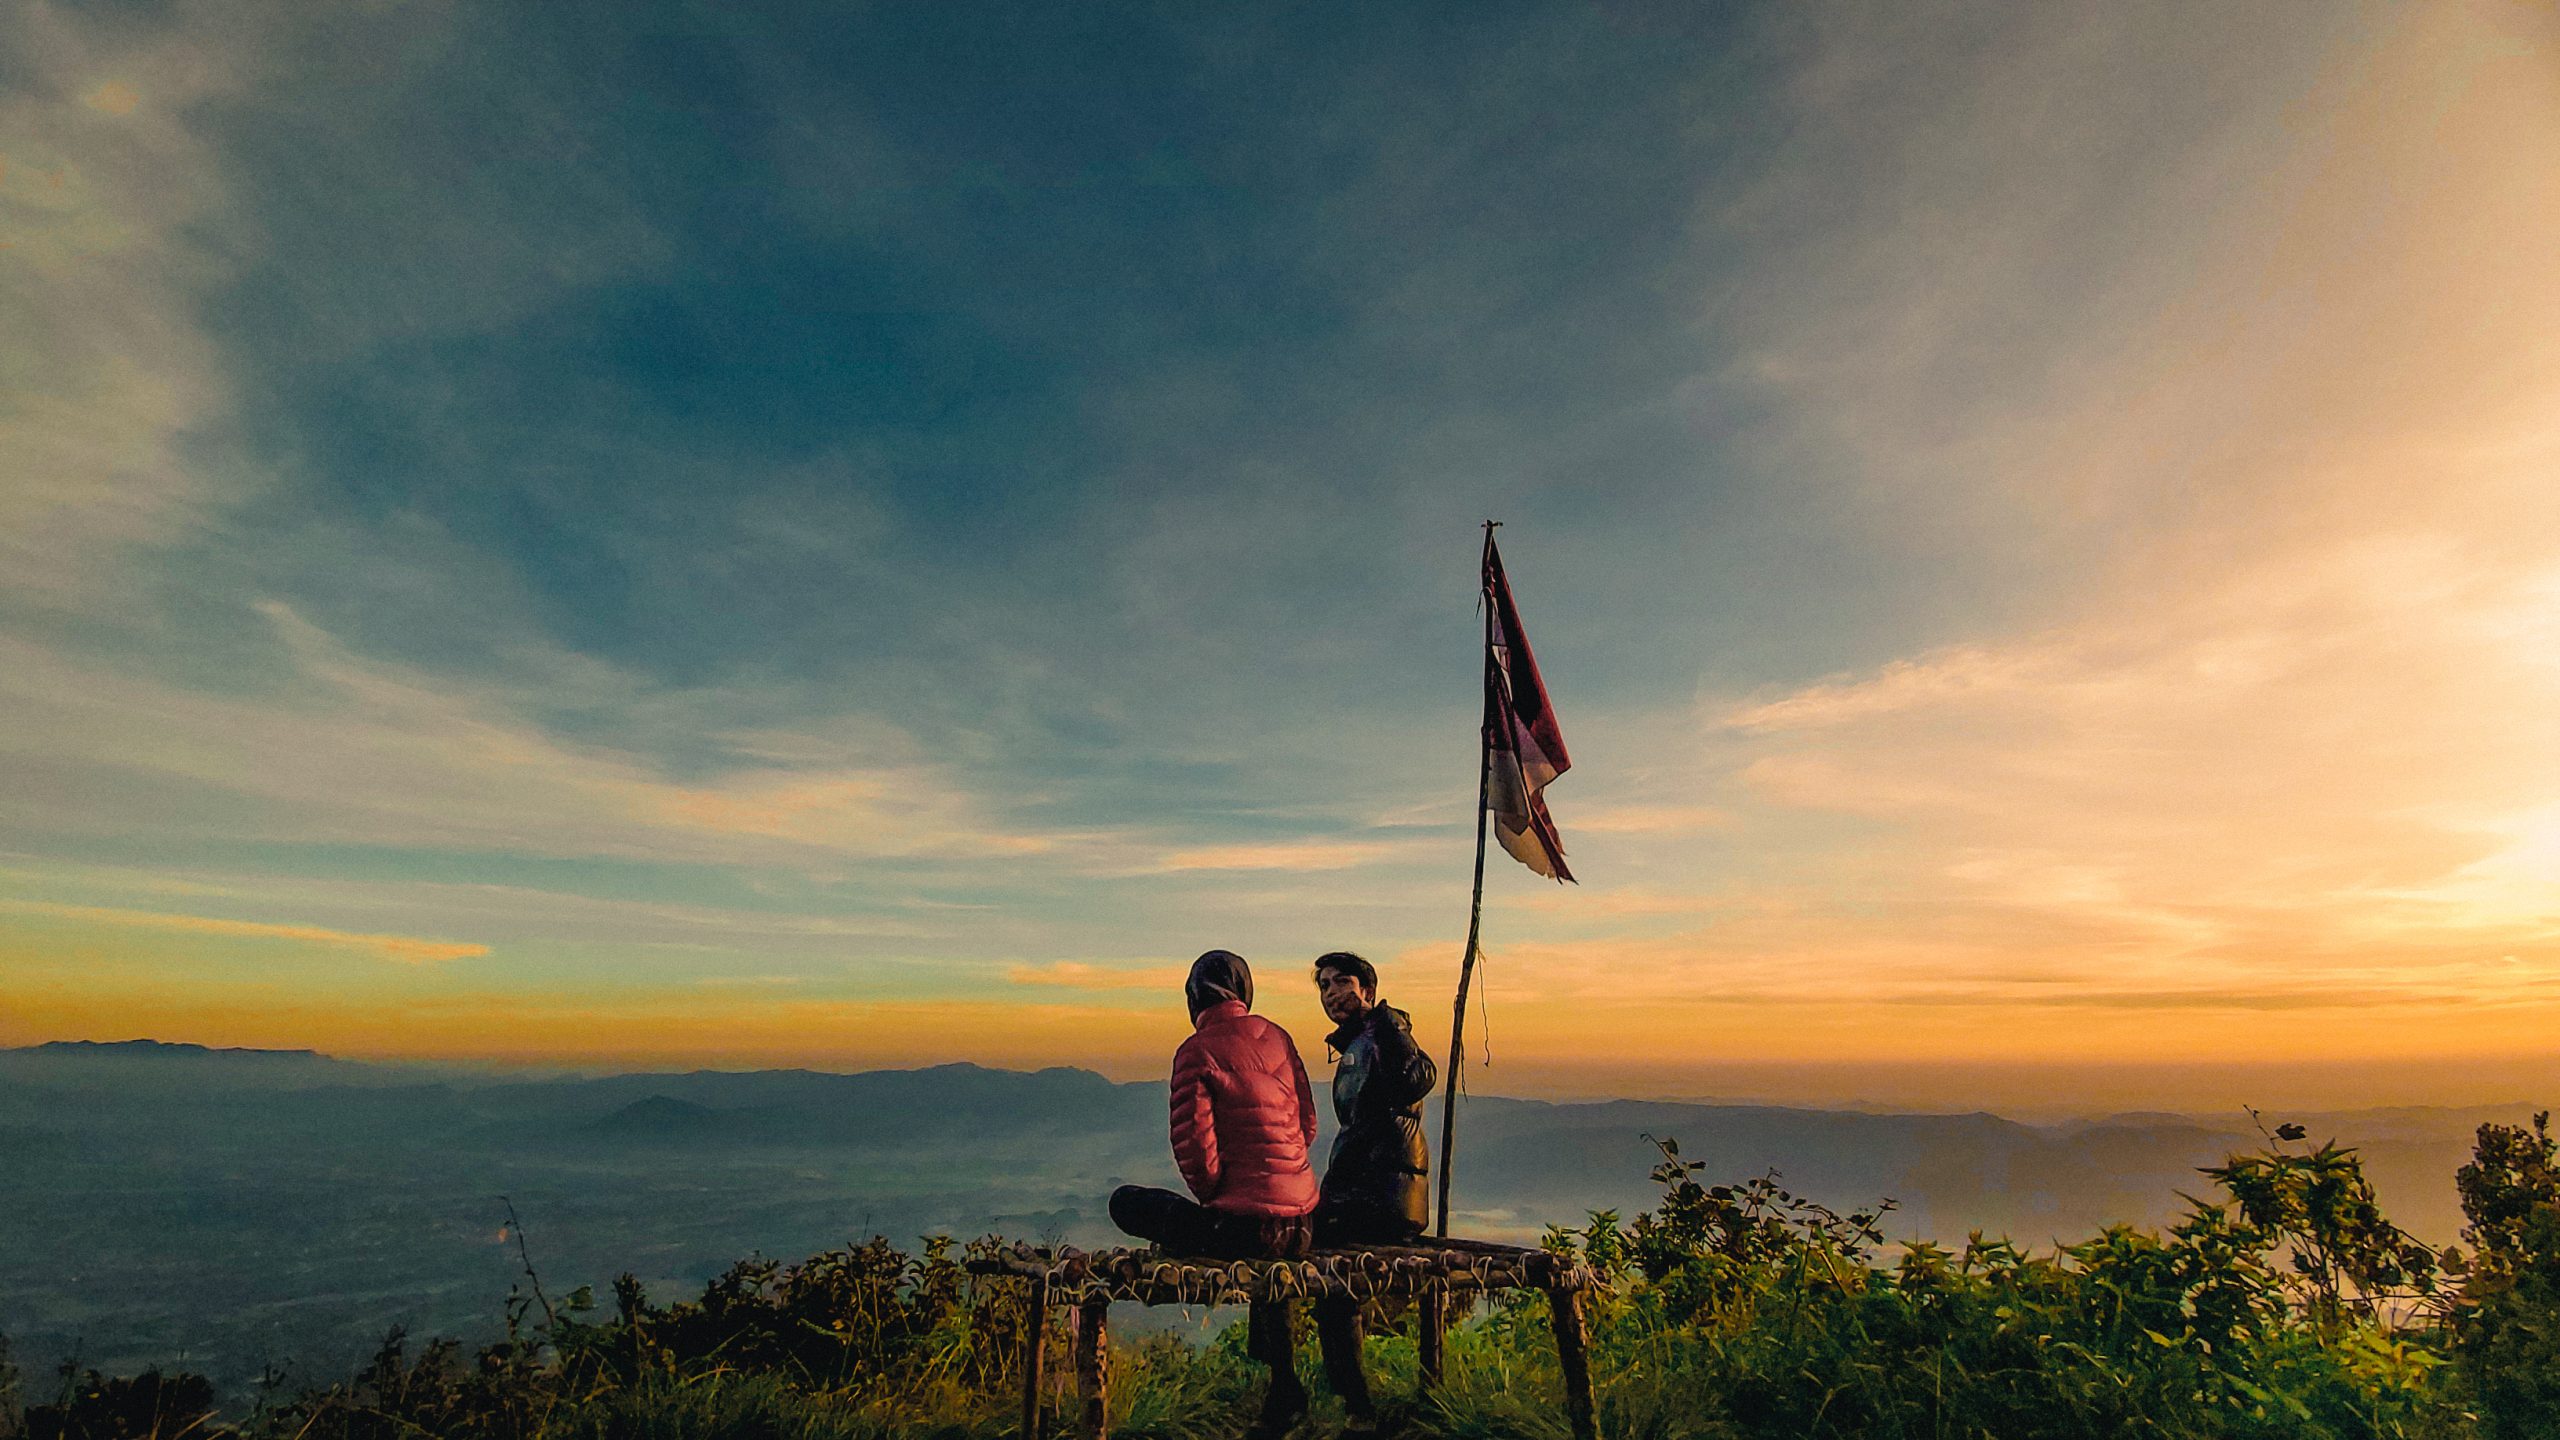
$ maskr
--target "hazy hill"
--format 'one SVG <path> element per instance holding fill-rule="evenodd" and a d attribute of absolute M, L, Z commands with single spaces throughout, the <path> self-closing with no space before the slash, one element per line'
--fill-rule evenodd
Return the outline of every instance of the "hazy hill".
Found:
<path fill-rule="evenodd" d="M 766 1112 L 716 1110 L 694 1103 L 656 1094 L 631 1103 L 587 1125 L 588 1132 L 609 1141 L 641 1143 L 736 1138 L 743 1121 L 748 1128 L 760 1129 Z"/>
<path fill-rule="evenodd" d="M 33 1097 L 65 1091 L 161 1096 L 172 1091 L 204 1091 L 213 1097 L 248 1090 L 414 1084 L 435 1073 L 422 1067 L 388 1066 L 339 1060 L 312 1050 L 221 1047 L 143 1039 L 116 1041 L 54 1041 L 23 1048 L 0 1048 L 0 1106 L 26 1104 Z"/>
<path fill-rule="evenodd" d="M 790 1258 L 867 1234 L 984 1233 L 1105 1243 L 1104 1197 L 1124 1180 L 1178 1186 L 1167 1149 L 1164 1088 L 1065 1069 L 1023 1073 L 960 1065 L 855 1074 L 771 1070 L 512 1079 L 355 1064 L 310 1054 L 122 1044 L 0 1051 L 0 1323 L 36 1376 L 65 1352 L 125 1370 L 180 1358 L 233 1384 L 280 1356 L 342 1372 L 394 1321 L 424 1332 L 487 1333 L 514 1274 L 515 1250 L 498 1239 L 503 1195 L 515 1204 L 546 1282 L 557 1292 L 633 1270 L 663 1293 L 698 1284 L 749 1251 Z M 1601 1207 L 1629 1213 L 1652 1204 L 1650 1135 L 1671 1135 L 1722 1179 L 1780 1170 L 1790 1188 L 1843 1207 L 1896 1197 L 1893 1234 L 1956 1239 L 1975 1227 L 2038 1244 L 2119 1220 L 2156 1224 L 2202 1184 L 2194 1169 L 2259 1142 L 2246 1117 L 2128 1116 L 2036 1127 L 1985 1114 L 1917 1115 L 1649 1101 L 1566 1104 L 1471 1096 L 1463 1105 L 1455 1197 L 1461 1231 L 1522 1239 Z M 2481 1119 L 2524 1120 L 2521 1105 L 2487 1112 L 2398 1110 L 2283 1117 L 2364 1147 L 2391 1212 L 2418 1232 L 2449 1239 L 2457 1221 L 2450 1178 Z"/>
<path fill-rule="evenodd" d="M 50 1061 L 87 1058 L 116 1058 L 154 1061 L 239 1063 L 275 1062 L 302 1063 L 327 1059 L 312 1049 L 265 1049 L 246 1047 L 210 1047 L 188 1042 L 169 1042 L 147 1039 L 106 1042 L 79 1040 L 53 1041 L 0 1053 L 23 1055 Z"/>

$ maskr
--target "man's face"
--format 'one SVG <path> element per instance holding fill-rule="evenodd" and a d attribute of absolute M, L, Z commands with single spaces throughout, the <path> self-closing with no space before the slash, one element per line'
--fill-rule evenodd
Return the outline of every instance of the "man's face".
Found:
<path fill-rule="evenodd" d="M 1318 971 L 1317 978 L 1320 1000 L 1327 1017 L 1337 1024 L 1347 1023 L 1365 1015 L 1374 1003 L 1374 993 L 1350 973 L 1329 968 Z"/>

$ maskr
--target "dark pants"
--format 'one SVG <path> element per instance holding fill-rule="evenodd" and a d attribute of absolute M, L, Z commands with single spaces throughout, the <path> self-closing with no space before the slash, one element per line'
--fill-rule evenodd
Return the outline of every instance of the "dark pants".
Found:
<path fill-rule="evenodd" d="M 1362 1322 L 1359 1302 L 1347 1296 L 1326 1296 L 1315 1301 L 1316 1324 L 1328 1381 L 1353 1419 L 1374 1417 L 1374 1402 L 1366 1380 L 1362 1356 Z M 1314 1218 L 1316 1242 L 1326 1248 L 1362 1244 L 1403 1244 L 1416 1240 L 1420 1228 L 1401 1214 L 1389 1214 L 1351 1205 L 1321 1205 Z"/>
<path fill-rule="evenodd" d="M 1109 1212 L 1114 1224 L 1131 1235 L 1153 1242 L 1170 1254 L 1229 1259 L 1301 1259 L 1312 1247 L 1312 1226 L 1309 1216 L 1271 1217 L 1235 1214 L 1203 1206 L 1186 1196 L 1156 1187 L 1121 1186 L 1110 1195 Z M 1286 1301 L 1254 1302 L 1248 1306 L 1247 1355 L 1268 1368 L 1273 1378 L 1263 1406 L 1266 1416 L 1292 1415 L 1306 1409 L 1306 1392 L 1295 1370 L 1293 1317 Z M 1356 1330 L 1352 1362 L 1357 1367 Z M 1332 1373 L 1331 1353 L 1328 1349 L 1328 1374 Z"/>
<path fill-rule="evenodd" d="M 1266 1217 L 1216 1210 L 1170 1190 L 1124 1184 L 1111 1194 L 1108 1211 L 1114 1224 L 1129 1234 L 1153 1242 L 1169 1254 L 1228 1259 L 1301 1258 L 1313 1247 L 1312 1223 L 1309 1216 Z"/>

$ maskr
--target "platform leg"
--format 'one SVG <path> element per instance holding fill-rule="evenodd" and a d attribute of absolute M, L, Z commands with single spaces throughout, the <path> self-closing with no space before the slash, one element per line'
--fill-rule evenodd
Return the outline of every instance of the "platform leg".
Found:
<path fill-rule="evenodd" d="M 1443 1296 L 1435 1290 L 1425 1289 L 1418 1298 L 1417 1315 L 1417 1342 L 1422 1387 L 1426 1392 L 1438 1388 L 1443 1374 L 1443 1346 L 1445 1329 Z"/>
<path fill-rule="evenodd" d="M 1586 1343 L 1585 1327 L 1580 1292 L 1558 1287 L 1549 1291 L 1553 1325 L 1572 1433 L 1579 1440 L 1596 1440 L 1596 1425 Z"/>
<path fill-rule="evenodd" d="M 1087 1300 L 1079 1308 L 1079 1322 L 1075 1345 L 1075 1360 L 1086 1431 L 1093 1440 L 1107 1440 L 1108 1368 L 1109 1364 L 1107 1330 L 1108 1302 L 1103 1300 Z"/>
<path fill-rule="evenodd" d="M 1045 1352 L 1045 1326 L 1049 1304 L 1049 1285 L 1045 1276 L 1030 1281 L 1023 1354 L 1021 1440 L 1038 1440 L 1041 1432 L 1041 1409 Z"/>

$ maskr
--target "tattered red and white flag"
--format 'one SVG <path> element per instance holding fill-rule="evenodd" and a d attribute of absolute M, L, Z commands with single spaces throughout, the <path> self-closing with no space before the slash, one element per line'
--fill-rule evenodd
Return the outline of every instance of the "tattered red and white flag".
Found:
<path fill-rule="evenodd" d="M 1562 882 L 1575 880 L 1564 860 L 1564 847 L 1542 797 L 1543 788 L 1569 769 L 1571 762 L 1513 600 L 1492 534 L 1488 527 L 1483 558 L 1482 588 L 1489 612 L 1486 690 L 1487 803 L 1502 848 L 1538 874 Z"/>

